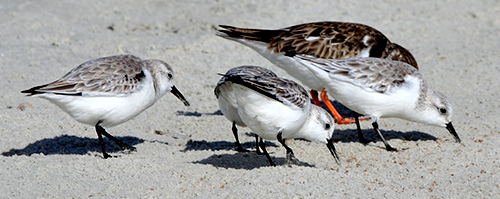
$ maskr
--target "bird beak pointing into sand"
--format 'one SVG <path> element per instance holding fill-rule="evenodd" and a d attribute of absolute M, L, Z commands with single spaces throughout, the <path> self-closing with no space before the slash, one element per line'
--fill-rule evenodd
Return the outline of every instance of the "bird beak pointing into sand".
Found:
<path fill-rule="evenodd" d="M 446 129 L 453 135 L 455 140 L 456 140 L 457 143 L 460 143 L 461 141 L 461 140 L 455 130 L 452 124 L 452 122 L 450 122 L 446 124 Z"/>
<path fill-rule="evenodd" d="M 185 106 L 190 106 L 190 104 L 189 103 L 175 86 L 172 86 L 171 91 L 171 93 L 177 97 L 177 98 L 183 102 Z"/>
<path fill-rule="evenodd" d="M 341 163 L 339 157 L 333 144 L 333 139 L 327 139 L 327 144 L 326 144 L 332 155 L 335 159 L 336 162 L 339 166 Z"/>

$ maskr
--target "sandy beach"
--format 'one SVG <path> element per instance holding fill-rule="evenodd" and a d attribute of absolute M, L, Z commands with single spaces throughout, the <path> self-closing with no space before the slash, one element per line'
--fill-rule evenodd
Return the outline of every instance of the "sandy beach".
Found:
<path fill-rule="evenodd" d="M 0 198 L 379 198 L 500 198 L 500 94 L 500 55 L 500 3 L 494 0 L 476 1 L 399 1 L 391 0 L 369 1 L 241 1 L 235 0 L 201 1 L 118 0 L 104 1 L 58 1 L 40 0 L 18 1 L 0 0 L 0 83 L 1 93 L 0 134 Z M 267 149 L 278 167 L 271 167 L 265 157 L 254 153 L 255 141 L 250 128 L 240 128 L 240 140 L 249 153 L 236 152 L 230 123 L 220 112 L 213 90 L 221 74 L 236 66 L 253 65 L 265 67 L 286 78 L 291 78 L 288 74 L 249 48 L 237 43 L 215 36 L 217 26 L 221 24 L 243 27 L 273 29 L 314 21 L 342 21 L 366 24 L 380 30 L 392 41 L 410 50 L 418 62 L 420 70 L 430 87 L 446 94 L 453 104 L 453 124 L 463 143 L 456 143 L 446 129 L 397 119 L 383 118 L 378 122 L 382 132 L 392 146 L 402 150 L 388 153 L 380 141 L 364 145 L 357 140 L 355 124 L 335 126 L 336 147 L 342 162 L 339 166 L 323 144 L 299 140 L 288 142 L 300 162 L 292 167 L 285 166 L 285 149 L 276 141 L 267 141 Z M 58 79 L 73 68 L 88 60 L 119 54 L 133 54 L 145 59 L 159 59 L 171 64 L 175 73 L 175 85 L 192 105 L 187 107 L 169 93 L 137 117 L 121 125 L 106 129 L 111 134 L 138 149 L 135 153 L 122 152 L 111 140 L 105 139 L 109 152 L 118 158 L 103 159 L 94 127 L 79 123 L 47 100 L 23 95 L 20 91 Z M 361 122 L 366 139 L 379 140 L 369 121 Z"/>

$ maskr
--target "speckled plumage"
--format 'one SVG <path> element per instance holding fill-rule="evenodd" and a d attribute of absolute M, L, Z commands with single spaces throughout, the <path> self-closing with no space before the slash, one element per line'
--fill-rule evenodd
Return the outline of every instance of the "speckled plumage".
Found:
<path fill-rule="evenodd" d="M 270 98 L 290 106 L 295 106 L 299 108 L 304 108 L 305 104 L 309 101 L 309 97 L 306 90 L 301 86 L 295 82 L 290 80 L 277 77 L 267 76 L 259 76 L 239 75 L 227 74 L 223 76 L 228 79 L 225 80 L 234 83 L 242 85 L 260 93 Z"/>
<path fill-rule="evenodd" d="M 86 62 L 73 69 L 59 79 L 51 83 L 29 89 L 32 95 L 44 93 L 50 93 L 68 95 L 90 95 L 94 96 L 125 95 L 130 94 L 138 89 L 141 82 L 145 76 L 143 69 L 148 67 L 145 61 L 133 55 L 118 55 L 120 56 L 115 56 L 100 58 Z"/>
<path fill-rule="evenodd" d="M 355 121 L 351 119 L 345 119 L 338 113 L 330 102 L 327 94 L 321 82 L 315 78 L 313 74 L 299 63 L 293 59 L 296 56 L 308 56 L 327 59 L 342 59 L 356 57 L 376 57 L 401 61 L 409 64 L 418 69 L 417 62 L 410 52 L 396 43 L 392 43 L 388 38 L 379 31 L 369 26 L 361 24 L 344 22 L 316 22 L 312 23 L 307 23 L 274 30 L 240 28 L 224 25 L 222 25 L 217 35 L 227 39 L 232 40 L 245 45 L 251 48 L 298 80 L 304 85 L 311 89 L 311 95 L 316 105 L 321 105 L 319 101 L 317 91 L 321 91 L 321 97 L 325 104 L 330 110 L 339 124 L 347 124 Z"/>
<path fill-rule="evenodd" d="M 118 125 L 132 119 L 151 106 L 166 93 L 170 92 L 180 99 L 188 107 L 189 103 L 173 84 L 173 72 L 170 66 L 166 63 L 160 60 L 143 60 L 133 55 L 117 55 L 113 56 L 100 58 L 88 61 L 76 67 L 59 79 L 53 82 L 21 91 L 21 93 L 26 93 L 30 96 L 36 96 L 49 100 L 78 121 L 82 123 L 95 126 L 100 142 L 104 158 L 111 157 L 105 151 L 102 135 L 106 136 L 114 141 L 123 149 L 136 149 L 115 138 L 106 132 L 104 128 Z"/>
<path fill-rule="evenodd" d="M 297 59 L 307 62 L 315 63 L 325 71 L 330 73 L 336 79 L 351 82 L 356 85 L 363 88 L 381 93 L 386 93 L 398 88 L 405 83 L 405 78 L 408 74 L 422 80 L 422 76 L 415 67 L 408 67 L 409 65 L 403 62 L 374 58 L 353 58 L 330 61 L 326 59 L 319 59 L 308 56 L 297 56 Z M 425 86 L 421 86 L 421 88 L 428 88 Z M 426 82 L 422 81 L 423 85 Z"/>
<path fill-rule="evenodd" d="M 339 159 L 331 140 L 331 136 L 333 132 L 333 118 L 323 109 L 311 104 L 306 90 L 296 82 L 278 77 L 271 71 L 260 67 L 252 66 L 244 66 L 234 68 L 228 71 L 220 80 L 214 91 L 218 99 L 219 105 L 223 113 L 233 124 L 233 132 L 239 144 L 235 129 L 235 124 L 242 126 L 248 126 L 256 134 L 264 139 L 273 140 L 277 139 L 287 150 L 287 162 L 289 163 L 293 157 L 293 152 L 283 141 L 284 138 L 302 138 L 326 144 L 332 154 L 338 163 Z M 274 165 L 266 151 L 263 142 L 259 141 L 259 146 L 264 152 L 270 163 Z"/>
<path fill-rule="evenodd" d="M 272 71 L 268 69 L 262 67 L 254 66 L 238 66 L 240 67 L 235 67 L 227 71 L 225 75 L 221 78 L 217 84 L 215 90 L 214 88 L 214 93 L 218 99 L 220 91 L 220 86 L 221 86 L 226 83 L 227 79 L 229 78 L 225 76 L 240 76 L 244 78 L 242 79 L 248 78 L 265 76 L 270 77 L 277 77 L 277 75 Z"/>
<path fill-rule="evenodd" d="M 447 128 L 457 142 L 461 142 L 459 137 L 452 126 L 451 120 L 453 109 L 452 105 L 445 95 L 428 87 L 419 71 L 407 63 L 379 58 L 363 57 L 344 59 L 340 60 L 315 58 L 310 56 L 296 56 L 293 58 L 310 70 L 318 79 L 322 81 L 326 89 L 335 96 L 338 101 L 349 108 L 372 119 L 374 128 L 377 132 L 388 150 L 395 150 L 386 141 L 378 129 L 378 119 L 382 117 L 393 117 Z M 360 129 L 359 122 L 357 122 L 359 140 L 365 142 Z"/>
<path fill-rule="evenodd" d="M 278 77 L 275 73 L 268 69 L 256 66 L 241 66 L 235 67 L 227 71 L 225 75 L 219 74 L 223 76 L 219 81 L 214 89 L 214 93 L 218 101 L 219 106 L 222 113 L 228 120 L 232 122 L 232 131 L 236 141 L 237 149 L 235 150 L 242 152 L 248 152 L 242 146 L 239 140 L 237 125 L 239 126 L 246 127 L 246 125 L 239 116 L 238 111 L 237 99 L 233 91 L 232 84 L 227 76 L 240 76 L 244 79 L 255 77 L 260 77 L 264 76 L 273 77 Z M 259 145 L 258 147 L 259 138 L 256 134 L 256 140 L 257 144 L 256 148 L 258 154 L 260 154 Z"/>
<path fill-rule="evenodd" d="M 239 38 L 251 41 L 255 41 L 264 43 L 268 45 L 268 49 L 280 54 L 284 54 L 292 57 L 296 55 L 308 55 L 320 58 L 331 59 L 339 59 L 353 57 L 377 57 L 406 62 L 418 69 L 417 63 L 415 59 L 408 50 L 397 44 L 393 43 L 384 35 L 379 31 L 369 26 L 357 23 L 339 22 L 317 22 L 313 23 L 306 23 L 275 30 L 253 29 L 246 29 L 223 25 L 220 36 L 227 38 Z"/>

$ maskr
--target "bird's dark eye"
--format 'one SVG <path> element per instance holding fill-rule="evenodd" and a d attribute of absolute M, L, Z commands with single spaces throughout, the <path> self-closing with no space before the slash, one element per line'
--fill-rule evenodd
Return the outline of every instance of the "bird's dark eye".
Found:
<path fill-rule="evenodd" d="M 170 80 L 173 76 L 170 72 L 168 75 L 168 76 Z"/>
<path fill-rule="evenodd" d="M 330 129 L 331 125 L 328 123 L 325 124 L 325 129 L 328 129 L 326 130 Z"/>
<path fill-rule="evenodd" d="M 444 114 L 448 111 L 444 108 L 440 108 L 439 111 L 443 114 Z"/>

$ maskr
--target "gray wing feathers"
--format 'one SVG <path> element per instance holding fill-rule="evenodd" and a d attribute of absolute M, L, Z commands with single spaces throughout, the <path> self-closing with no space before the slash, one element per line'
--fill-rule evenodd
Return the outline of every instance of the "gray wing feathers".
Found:
<path fill-rule="evenodd" d="M 93 60 L 84 63 L 73 69 L 61 78 L 49 84 L 40 87 L 35 90 L 39 93 L 50 93 L 72 95 L 125 95 L 137 90 L 140 82 L 145 76 L 143 69 L 145 66 L 144 62 L 139 58 L 132 55 L 117 55 L 119 56 L 106 57 Z"/>
<path fill-rule="evenodd" d="M 218 99 L 219 94 L 219 90 L 220 86 L 224 84 L 228 81 L 228 77 L 226 76 L 240 76 L 245 77 L 242 79 L 245 79 L 253 77 L 260 76 L 277 77 L 277 75 L 272 71 L 268 69 L 257 66 L 241 66 L 230 69 L 229 71 L 226 72 L 226 73 L 219 81 L 217 84 L 215 90 L 214 88 L 214 93 Z"/>
<path fill-rule="evenodd" d="M 263 92 L 257 91 L 263 94 L 279 101 L 285 104 L 289 105 L 293 105 L 298 107 L 302 109 L 309 100 L 309 97 L 306 90 L 300 85 L 295 82 L 290 80 L 277 77 L 269 77 L 265 78 L 255 78 L 245 79 L 245 82 L 249 83 L 250 86 L 246 86 L 254 90 L 258 89 Z"/>
<path fill-rule="evenodd" d="M 352 83 L 363 88 L 381 93 L 386 93 L 392 88 L 401 86 L 405 81 L 405 77 L 408 75 L 420 76 L 420 72 L 412 66 L 403 62 L 377 58 L 363 57 L 344 59 L 321 59 L 308 56 L 298 56 L 295 57 L 303 62 L 309 62 L 321 69 L 328 72 L 333 81 L 344 81 Z"/>
<path fill-rule="evenodd" d="M 286 104 L 296 106 L 302 108 L 306 104 L 309 99 L 307 92 L 302 86 L 293 81 L 277 77 L 275 73 L 270 70 L 256 66 L 241 66 L 229 70 L 219 81 L 214 91 L 215 94 L 218 98 L 219 91 L 219 87 L 227 82 L 239 84 L 256 91 L 266 96 Z"/>

